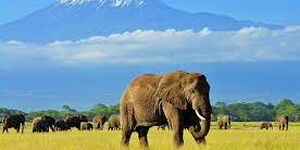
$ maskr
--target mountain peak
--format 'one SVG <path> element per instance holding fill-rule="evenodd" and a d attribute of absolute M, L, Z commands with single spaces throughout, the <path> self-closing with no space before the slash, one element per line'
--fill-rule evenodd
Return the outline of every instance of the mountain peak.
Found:
<path fill-rule="evenodd" d="M 107 5 L 115 7 L 122 7 L 131 5 L 136 6 L 141 6 L 147 3 L 145 2 L 150 0 L 59 0 L 59 3 L 73 5 L 79 5 L 92 2 L 97 3 L 102 6 Z"/>

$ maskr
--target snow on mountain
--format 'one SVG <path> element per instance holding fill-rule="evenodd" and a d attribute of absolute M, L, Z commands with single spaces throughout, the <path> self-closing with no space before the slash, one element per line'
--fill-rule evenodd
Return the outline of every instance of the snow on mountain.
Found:
<path fill-rule="evenodd" d="M 60 0 L 45 8 L 28 15 L 21 19 L 4 25 L 0 25 L 0 40 L 13 40 L 36 43 L 41 43 L 65 40 L 77 40 L 99 35 L 108 35 L 114 33 L 119 33 L 138 30 L 156 30 L 160 31 L 168 29 L 174 29 L 179 30 L 192 29 L 196 31 L 207 27 L 211 30 L 238 30 L 242 28 L 251 26 L 258 27 L 258 26 L 273 29 L 281 28 L 281 26 L 273 25 L 250 21 L 240 21 L 227 16 L 211 14 L 209 13 L 190 13 L 172 8 L 159 0 Z"/>
<path fill-rule="evenodd" d="M 98 3 L 99 6 L 106 6 L 104 5 L 115 7 L 122 7 L 131 5 L 140 6 L 144 5 L 146 0 L 59 0 L 59 3 L 73 5 L 81 5 L 89 2 L 93 2 Z"/>

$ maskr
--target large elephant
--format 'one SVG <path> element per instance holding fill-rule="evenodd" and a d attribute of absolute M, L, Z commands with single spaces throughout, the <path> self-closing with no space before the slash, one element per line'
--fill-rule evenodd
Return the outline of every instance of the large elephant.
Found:
<path fill-rule="evenodd" d="M 75 127 L 79 130 L 80 130 L 80 126 L 81 122 L 88 122 L 88 120 L 86 116 L 82 115 L 70 115 L 66 116 L 64 120 L 68 126 L 70 128 Z"/>
<path fill-rule="evenodd" d="M 219 129 L 220 129 L 222 130 L 223 126 L 225 130 L 229 129 L 231 126 L 231 116 L 227 115 L 220 115 L 217 117 L 217 121 Z"/>
<path fill-rule="evenodd" d="M 55 119 L 53 117 L 45 115 L 45 116 L 35 118 L 33 122 L 33 127 L 32 132 L 49 132 L 49 127 L 52 131 L 53 132 L 56 130 L 54 129 Z"/>
<path fill-rule="evenodd" d="M 83 130 L 93 130 L 93 124 L 88 122 L 81 122 L 80 129 Z"/>
<path fill-rule="evenodd" d="M 70 129 L 70 128 L 64 120 L 57 120 L 54 125 L 56 131 L 65 131 Z"/>
<path fill-rule="evenodd" d="M 284 129 L 288 130 L 288 116 L 284 115 L 282 115 L 278 117 L 279 129 L 280 130 L 286 130 Z"/>
<path fill-rule="evenodd" d="M 120 122 L 120 115 L 112 115 L 109 117 L 108 124 L 108 130 L 120 130 L 121 123 Z"/>
<path fill-rule="evenodd" d="M 95 125 L 95 129 L 97 129 L 102 130 L 104 126 L 104 124 L 107 120 L 107 117 L 102 115 L 98 115 L 94 117 L 93 120 L 93 124 Z"/>
<path fill-rule="evenodd" d="M 189 73 L 181 71 L 175 71 L 170 73 L 160 75 L 150 74 L 146 74 L 139 76 L 133 80 L 122 96 L 120 107 L 122 130 L 122 145 L 127 146 L 129 142 L 132 132 L 137 131 L 141 147 L 142 146 L 148 146 L 147 134 L 150 127 L 155 126 L 163 125 L 168 123 L 173 131 L 173 140 L 176 146 L 180 146 L 184 143 L 183 136 L 183 132 L 184 128 L 187 128 L 197 143 L 205 143 L 205 136 L 209 133 L 211 122 L 211 117 L 212 109 L 209 96 L 210 86 L 205 76 L 199 73 Z"/>
<path fill-rule="evenodd" d="M 17 114 L 15 115 L 10 115 L 4 116 L 3 121 L 3 128 L 2 133 L 7 132 L 8 134 L 8 129 L 11 128 L 15 128 L 19 134 L 19 132 L 21 128 L 21 133 L 23 133 L 25 125 L 25 116 L 22 114 Z"/>
<path fill-rule="evenodd" d="M 265 128 L 267 130 L 269 129 L 267 128 L 272 128 L 273 130 L 273 126 L 271 122 L 263 121 L 262 121 L 258 123 L 258 125 L 261 130 Z"/>

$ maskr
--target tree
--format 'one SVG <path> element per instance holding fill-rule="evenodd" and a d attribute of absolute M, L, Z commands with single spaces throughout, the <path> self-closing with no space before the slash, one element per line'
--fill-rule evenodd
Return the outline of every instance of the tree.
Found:
<path fill-rule="evenodd" d="M 292 121 L 297 121 L 299 117 L 299 108 L 296 107 L 298 106 L 294 104 L 291 100 L 285 99 L 281 101 L 276 105 L 275 109 L 276 113 L 276 115 L 277 117 L 281 115 L 286 115 L 290 117 L 288 118 Z"/>

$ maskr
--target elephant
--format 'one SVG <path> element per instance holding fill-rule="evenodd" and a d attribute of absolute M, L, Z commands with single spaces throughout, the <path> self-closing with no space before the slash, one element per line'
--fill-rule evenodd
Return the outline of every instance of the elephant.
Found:
<path fill-rule="evenodd" d="M 64 120 L 68 126 L 70 128 L 74 127 L 78 129 L 79 130 L 80 130 L 80 126 L 81 122 L 88 122 L 88 120 L 86 116 L 82 115 L 69 115 L 67 116 L 66 116 Z"/>
<path fill-rule="evenodd" d="M 223 126 L 225 130 L 229 129 L 231 126 L 231 116 L 227 115 L 221 115 L 217 117 L 217 121 L 219 129 L 220 129 L 222 130 Z"/>
<path fill-rule="evenodd" d="M 57 120 L 54 125 L 56 131 L 63 131 L 70 130 L 70 128 L 66 123 L 64 120 Z"/>
<path fill-rule="evenodd" d="M 273 130 L 273 126 L 271 122 L 263 121 L 261 121 L 261 123 L 260 121 L 258 125 L 261 130 L 265 128 L 267 130 L 269 129 L 267 128 L 272 128 Z"/>
<path fill-rule="evenodd" d="M 34 119 L 32 124 L 33 124 L 32 132 L 34 133 L 35 132 L 39 133 L 42 132 L 49 132 L 49 127 L 46 121 L 47 120 L 42 120 L 42 117 L 38 117 Z"/>
<path fill-rule="evenodd" d="M 278 120 L 279 126 L 279 130 L 286 130 L 284 129 L 288 130 L 288 116 L 284 115 L 280 115 L 282 116 L 279 116 L 277 120 Z"/>
<path fill-rule="evenodd" d="M 93 124 L 88 122 L 81 122 L 80 126 L 80 130 L 93 130 Z"/>
<path fill-rule="evenodd" d="M 120 120 L 120 115 L 112 115 L 109 117 L 108 124 L 108 130 L 120 130 L 120 125 L 121 127 Z"/>
<path fill-rule="evenodd" d="M 11 128 L 15 128 L 18 134 L 21 128 L 21 133 L 23 133 L 25 125 L 25 116 L 22 114 L 17 114 L 15 115 L 10 115 L 4 116 L 3 121 L 3 128 L 2 133 L 7 132 L 8 134 L 8 129 Z"/>
<path fill-rule="evenodd" d="M 177 148 L 184 144 L 183 135 L 183 130 L 188 129 L 194 139 L 198 144 L 203 143 L 205 144 L 205 138 L 210 129 L 212 109 L 209 96 L 210 86 L 205 76 L 199 73 L 190 73 L 182 71 L 174 71 L 169 73 L 159 75 L 155 74 L 144 74 L 137 77 L 133 80 L 123 94 L 120 103 L 121 120 L 122 130 L 122 137 L 121 144 L 126 147 L 129 143 L 132 132 L 137 132 L 140 144 L 143 147 L 148 147 L 148 142 L 147 135 L 150 127 L 163 125 L 165 124 L 169 124 L 173 131 L 173 141 Z"/>
<path fill-rule="evenodd" d="M 104 126 L 104 124 L 107 120 L 107 117 L 102 115 L 98 115 L 93 118 L 93 122 L 95 126 L 95 130 L 96 129 L 102 130 Z"/>
<path fill-rule="evenodd" d="M 35 118 L 33 122 L 33 127 L 32 132 L 49 132 L 49 128 L 53 131 L 51 132 L 55 132 L 54 126 L 55 122 L 55 119 L 53 117 L 45 115 L 45 116 Z"/>

